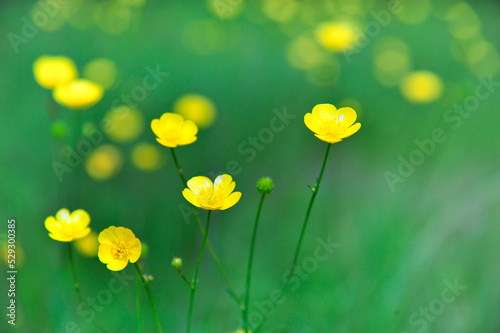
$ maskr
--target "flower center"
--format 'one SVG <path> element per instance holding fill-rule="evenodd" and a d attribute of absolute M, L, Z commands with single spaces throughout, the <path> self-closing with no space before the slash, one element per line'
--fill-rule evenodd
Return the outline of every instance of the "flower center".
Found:
<path fill-rule="evenodd" d="M 222 206 L 221 200 L 220 199 L 216 194 L 214 188 L 206 188 L 200 193 L 200 197 L 203 198 L 204 203 L 205 201 L 205 206 L 214 208 Z"/>
<path fill-rule="evenodd" d="M 116 245 L 113 250 L 113 257 L 116 259 L 123 259 L 128 257 L 129 252 L 125 242 L 121 241 L 117 241 Z"/>
<path fill-rule="evenodd" d="M 332 120 L 323 124 L 321 130 L 328 136 L 332 136 L 336 138 L 343 138 L 345 134 L 346 130 L 346 128 L 342 122 L 341 122 L 343 119 L 343 115 L 341 115 L 342 119 L 337 118 L 336 120 Z"/>
<path fill-rule="evenodd" d="M 166 138 L 170 141 L 176 141 L 181 137 L 181 133 L 178 129 L 174 128 L 173 128 L 166 130 Z"/>

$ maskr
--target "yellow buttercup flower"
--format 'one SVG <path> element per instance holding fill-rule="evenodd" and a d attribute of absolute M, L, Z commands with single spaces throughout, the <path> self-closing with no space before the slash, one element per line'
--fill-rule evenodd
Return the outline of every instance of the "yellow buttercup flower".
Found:
<path fill-rule="evenodd" d="M 313 108 L 312 113 L 307 113 L 304 118 L 304 122 L 309 129 L 314 132 L 316 137 L 323 141 L 330 143 L 335 143 L 354 134 L 360 129 L 361 125 L 360 123 L 355 123 L 357 116 L 356 112 L 352 108 L 346 107 L 338 109 L 334 106 L 330 104 L 318 104 Z"/>
<path fill-rule="evenodd" d="M 54 99 L 60 104 L 72 109 L 85 109 L 91 107 L 101 100 L 103 96 L 103 88 L 99 85 L 91 81 L 84 79 L 77 79 L 65 84 L 59 85 L 54 89 L 53 94 Z"/>
<path fill-rule="evenodd" d="M 78 75 L 76 67 L 74 63 L 70 58 L 63 56 L 41 56 L 33 63 L 33 70 L 35 79 L 40 86 L 50 89 L 62 84 L 66 84 L 75 79 Z"/>
<path fill-rule="evenodd" d="M 228 174 L 217 176 L 213 184 L 209 178 L 201 176 L 191 178 L 187 183 L 188 187 L 182 193 L 186 200 L 195 206 L 208 210 L 224 210 L 230 208 L 238 202 L 241 196 L 241 192 L 232 192 L 235 187 L 235 183 Z"/>
<path fill-rule="evenodd" d="M 160 119 L 154 119 L 151 124 L 151 127 L 154 133 L 157 137 L 157 141 L 162 145 L 173 148 L 182 145 L 187 145 L 196 141 L 197 137 L 198 128 L 194 122 L 190 120 L 185 120 L 181 115 L 173 113 L 164 113 Z"/>
<path fill-rule="evenodd" d="M 82 209 L 76 210 L 70 213 L 68 209 L 64 208 L 58 211 L 55 216 L 46 217 L 45 224 L 46 229 L 50 232 L 49 236 L 55 240 L 63 242 L 69 242 L 75 239 L 82 238 L 89 234 L 91 230 L 88 226 L 90 222 L 90 217 L 88 213 Z"/>
<path fill-rule="evenodd" d="M 100 244 L 98 251 L 98 256 L 100 261 L 107 265 L 107 268 L 113 271 L 118 271 L 123 269 L 127 266 L 128 262 L 135 263 L 140 257 L 142 248 L 140 240 L 136 238 L 132 231 L 128 228 L 111 226 L 100 233 L 98 237 L 98 240 Z"/>

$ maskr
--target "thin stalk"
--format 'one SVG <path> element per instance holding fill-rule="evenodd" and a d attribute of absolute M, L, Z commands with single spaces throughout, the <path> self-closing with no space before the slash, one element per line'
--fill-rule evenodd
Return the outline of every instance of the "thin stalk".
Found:
<path fill-rule="evenodd" d="M 74 287 L 77 297 L 79 304 L 83 304 L 83 300 L 80 292 L 78 279 L 77 278 L 75 266 L 74 264 L 72 251 L 71 244 L 70 242 L 67 242 L 68 247 L 68 251 L 69 261 L 71 269 L 73 281 L 74 283 Z"/>
<path fill-rule="evenodd" d="M 306 229 L 309 219 L 313 204 L 318 193 L 320 185 L 324 172 L 329 154 L 330 149 L 332 144 L 328 143 L 323 162 L 319 175 L 313 188 L 311 188 L 312 192 L 312 196 L 309 203 L 306 214 L 297 246 L 292 264 L 290 270 L 290 272 L 280 288 L 280 292 L 285 292 L 287 288 L 289 280 L 290 280 L 294 273 L 305 233 Z M 254 331 L 254 333 L 258 333 L 265 323 L 269 316 L 266 316 L 260 324 Z"/>
<path fill-rule="evenodd" d="M 71 269 L 74 286 L 75 291 L 78 299 L 79 305 L 83 304 L 83 298 L 82 298 L 79 286 L 79 282 L 76 273 L 75 265 L 74 263 L 72 250 L 71 243 L 67 241 L 68 247 L 68 253 L 69 261 Z M 93 320 L 92 319 L 92 324 L 102 332 L 106 332 L 102 327 Z"/>
<path fill-rule="evenodd" d="M 202 245 L 198 260 L 195 271 L 194 277 L 192 283 L 190 296 L 189 311 L 188 309 L 187 327 L 186 332 L 189 333 L 191 329 L 191 321 L 193 309 L 195 295 L 199 270 L 201 263 L 205 247 L 207 242 L 207 237 L 210 223 L 211 211 L 212 210 L 208 210 L 207 219 Z"/>
<path fill-rule="evenodd" d="M 176 268 L 177 271 L 181 278 L 186 282 L 190 289 L 192 288 L 192 284 L 191 283 L 186 277 L 180 268 Z"/>
<path fill-rule="evenodd" d="M 250 252 L 249 256 L 247 272 L 246 287 L 244 306 L 242 313 L 243 317 L 244 331 L 248 333 L 248 313 L 249 309 L 250 289 L 252 268 L 255 242 L 258 226 L 261 211 L 264 200 L 266 193 L 262 193 L 258 207 L 255 221 L 253 231 L 250 248 Z"/>
<path fill-rule="evenodd" d="M 222 275 L 225 282 L 230 293 L 234 298 L 240 308 L 244 307 L 243 306 L 242 301 L 237 295 L 236 291 L 223 267 L 221 262 L 211 244 L 207 238 L 207 247 L 215 263 Z M 187 182 L 185 177 L 183 173 L 183 170 L 179 163 L 175 153 L 175 149 L 171 148 L 172 157 L 174 161 L 175 166 L 178 173 L 183 186 L 187 189 Z M 203 237 L 205 237 L 205 235 L 201 221 L 199 217 L 197 209 L 193 206 L 193 211 L 195 218 L 197 226 Z"/>
<path fill-rule="evenodd" d="M 300 236 L 298 244 L 296 249 L 295 254 L 290 271 L 290 273 L 286 280 L 285 284 L 287 284 L 290 278 L 293 276 L 298 258 L 303 240 L 310 215 L 314 202 L 319 190 L 320 185 L 326 165 L 330 149 L 332 144 L 328 143 L 324 159 L 320 173 L 315 185 L 312 189 L 312 196 L 310 201 L 308 207 L 303 225 Z"/>
<path fill-rule="evenodd" d="M 143 284 L 150 304 L 154 315 L 157 327 L 158 332 L 161 333 L 163 332 L 155 306 L 150 290 L 147 283 L 144 278 L 138 265 L 137 262 L 134 265 L 141 281 Z"/>

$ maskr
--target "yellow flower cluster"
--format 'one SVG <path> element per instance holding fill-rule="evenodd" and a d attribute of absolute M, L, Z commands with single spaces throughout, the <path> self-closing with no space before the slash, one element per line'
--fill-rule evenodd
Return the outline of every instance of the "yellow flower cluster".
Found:
<path fill-rule="evenodd" d="M 53 96 L 56 102 L 71 109 L 85 109 L 91 107 L 101 100 L 103 96 L 103 88 L 99 85 L 87 79 L 78 79 L 78 71 L 74 63 L 70 58 L 63 56 L 49 56 L 45 55 L 40 57 L 34 62 L 33 69 L 35 80 L 43 87 L 49 89 L 53 89 Z"/>

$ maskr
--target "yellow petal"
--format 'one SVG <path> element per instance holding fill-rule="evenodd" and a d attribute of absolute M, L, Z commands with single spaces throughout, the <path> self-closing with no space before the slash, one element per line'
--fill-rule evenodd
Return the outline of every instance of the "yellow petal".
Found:
<path fill-rule="evenodd" d="M 49 235 L 52 239 L 63 242 L 69 242 L 73 240 L 73 238 L 59 233 L 54 234 L 50 233 L 49 234 Z"/>
<path fill-rule="evenodd" d="M 214 187 L 216 196 L 218 197 L 222 197 L 222 198 L 227 196 L 234 190 L 235 186 L 235 182 L 232 181 L 232 177 L 230 175 L 224 174 L 226 175 L 221 175 L 216 178 L 214 182 Z"/>
<path fill-rule="evenodd" d="M 349 107 L 343 107 L 345 108 L 341 108 L 337 111 L 336 118 L 338 119 L 339 123 L 342 123 L 346 128 L 350 126 L 356 121 L 357 115 L 354 109 L 353 109 Z"/>
<path fill-rule="evenodd" d="M 312 113 L 312 114 L 320 119 L 320 121 L 329 121 L 333 119 L 335 114 L 337 110 L 336 107 L 331 104 L 318 104 L 313 108 Z"/>
<path fill-rule="evenodd" d="M 179 139 L 177 143 L 179 145 L 187 145 L 192 143 L 196 141 L 197 139 L 197 137 L 195 136 L 191 136 L 193 137 L 183 138 Z"/>
<path fill-rule="evenodd" d="M 174 142 L 169 140 L 163 139 L 161 139 L 157 138 L 157 141 L 164 146 L 173 148 L 177 147 L 177 143 Z M 196 140 L 196 137 L 195 138 Z"/>
<path fill-rule="evenodd" d="M 182 126 L 184 121 L 183 117 L 177 114 L 173 113 L 165 113 L 161 116 L 160 120 L 160 124 L 162 129 L 164 130 L 172 128 L 176 128 L 180 129 Z"/>
<path fill-rule="evenodd" d="M 132 231 L 130 229 L 122 227 L 117 227 L 116 230 L 117 239 L 127 242 L 136 238 Z"/>
<path fill-rule="evenodd" d="M 354 134 L 360 129 L 361 125 L 361 123 L 357 123 L 350 127 L 346 130 L 344 138 L 346 138 Z"/>
<path fill-rule="evenodd" d="M 163 132 L 160 124 L 160 120 L 158 119 L 154 119 L 151 123 L 151 128 L 155 135 L 160 138 L 163 136 Z"/>
<path fill-rule="evenodd" d="M 101 262 L 106 264 L 111 262 L 114 259 L 113 254 L 113 246 L 109 244 L 101 244 L 99 247 L 98 251 L 98 255 L 99 259 Z"/>
<path fill-rule="evenodd" d="M 45 226 L 48 231 L 52 233 L 57 233 L 59 230 L 59 222 L 52 216 L 50 216 L 46 218 L 45 222 Z"/>
<path fill-rule="evenodd" d="M 56 213 L 56 219 L 60 222 L 69 224 L 70 222 L 71 224 L 71 216 L 69 210 L 65 208 L 61 209 Z"/>
<path fill-rule="evenodd" d="M 224 203 L 220 210 L 224 210 L 229 208 L 233 206 L 240 200 L 241 196 L 241 192 L 234 192 L 231 194 L 226 198 Z"/>
<path fill-rule="evenodd" d="M 130 247 L 129 250 L 129 259 L 131 263 L 135 263 L 139 258 L 141 254 L 142 248 L 142 246 L 140 240 L 136 238 L 135 240 L 135 244 Z"/>
<path fill-rule="evenodd" d="M 336 137 L 332 135 L 321 135 L 315 134 L 315 136 L 319 138 L 321 140 L 329 143 L 333 143 L 340 142 L 341 140 L 341 139 Z"/>
<path fill-rule="evenodd" d="M 107 264 L 107 268 L 110 270 L 115 271 L 119 271 L 123 269 L 127 266 L 128 262 L 128 260 L 122 260 L 114 259 L 109 263 Z"/>
<path fill-rule="evenodd" d="M 80 209 L 73 212 L 72 212 L 70 216 L 72 221 L 77 224 L 79 228 L 84 228 L 88 226 L 90 222 L 90 217 L 88 213 L 84 210 Z"/>
<path fill-rule="evenodd" d="M 116 228 L 115 226 L 111 226 L 106 229 L 105 229 L 99 234 L 98 239 L 99 243 L 102 244 L 108 244 L 112 245 L 115 244 L 117 239 L 116 234 Z"/>
<path fill-rule="evenodd" d="M 72 233 L 73 239 L 78 239 L 82 238 L 86 236 L 90 233 L 91 229 L 90 228 L 86 228 L 80 231 Z"/>
<path fill-rule="evenodd" d="M 199 195 L 201 191 L 207 188 L 211 188 L 213 185 L 212 186 L 212 182 L 209 178 L 202 176 L 198 176 L 190 179 L 187 183 L 188 186 L 192 191 L 195 195 Z"/>
<path fill-rule="evenodd" d="M 183 126 L 181 130 L 182 134 L 183 137 L 188 138 L 189 138 L 196 135 L 198 132 L 198 128 L 194 122 L 190 120 L 185 120 Z"/>
<path fill-rule="evenodd" d="M 198 197 L 189 189 L 185 188 L 182 193 L 185 199 L 192 204 L 197 207 L 201 207 L 198 201 Z"/>
<path fill-rule="evenodd" d="M 307 113 L 304 117 L 304 122 L 305 124 L 312 132 L 317 133 L 320 131 L 321 121 L 320 123 L 319 117 L 317 117 L 310 113 Z"/>

